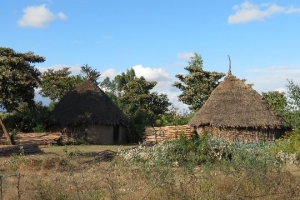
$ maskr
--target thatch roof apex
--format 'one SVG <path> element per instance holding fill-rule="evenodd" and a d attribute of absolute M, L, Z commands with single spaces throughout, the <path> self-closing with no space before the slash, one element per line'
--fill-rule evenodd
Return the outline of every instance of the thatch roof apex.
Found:
<path fill-rule="evenodd" d="M 69 125 L 86 124 L 93 124 L 113 126 L 118 125 L 129 125 L 129 119 L 125 115 L 109 98 L 95 83 L 94 83 L 89 79 L 79 84 L 72 90 L 65 95 L 56 106 L 51 115 L 50 120 L 51 124 Z"/>
<path fill-rule="evenodd" d="M 254 89 L 230 73 L 223 80 L 215 89 L 211 94 L 209 98 L 202 107 L 189 122 L 189 125 L 198 127 L 199 126 L 206 126 L 206 125 L 218 127 L 245 128 L 260 128 L 267 129 L 280 128 L 285 128 L 285 121 L 279 116 L 277 114 L 265 100 L 263 100 L 261 95 L 257 93 Z"/>

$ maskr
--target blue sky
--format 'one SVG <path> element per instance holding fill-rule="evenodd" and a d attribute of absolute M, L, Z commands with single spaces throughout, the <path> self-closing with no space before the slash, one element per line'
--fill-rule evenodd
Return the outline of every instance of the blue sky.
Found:
<path fill-rule="evenodd" d="M 204 61 L 204 70 L 228 73 L 228 54 L 232 62 L 232 73 L 239 78 L 248 80 L 259 93 L 276 90 L 284 91 L 288 78 L 300 85 L 300 1 L 285 0 L 263 1 L 254 0 L 250 1 L 230 0 L 226 1 L 214 0 L 166 0 L 162 1 L 154 0 L 148 1 L 126 0 L 121 1 L 105 0 L 74 0 L 70 1 L 56 0 L 6 0 L 1 2 L 0 11 L 0 46 L 13 48 L 17 52 L 26 52 L 31 51 L 38 55 L 46 57 L 46 62 L 35 65 L 42 71 L 49 68 L 56 69 L 69 66 L 74 73 L 79 73 L 80 65 L 87 64 L 101 72 L 103 81 L 106 76 L 112 77 L 133 67 L 138 77 L 142 75 L 149 81 L 158 81 L 155 91 L 168 94 L 170 101 L 180 108 L 187 108 L 178 101 L 177 97 L 180 91 L 170 85 L 176 80 L 175 74 L 181 73 L 186 74 L 184 68 L 193 52 L 199 53 Z"/>

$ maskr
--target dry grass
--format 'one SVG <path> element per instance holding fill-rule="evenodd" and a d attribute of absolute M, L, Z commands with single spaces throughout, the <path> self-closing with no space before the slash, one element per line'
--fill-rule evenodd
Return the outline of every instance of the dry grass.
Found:
<path fill-rule="evenodd" d="M 126 200 L 143 199 L 148 199 L 152 200 L 161 199 L 296 199 L 300 197 L 300 172 L 298 166 L 289 166 L 280 173 L 270 172 L 266 175 L 256 171 L 251 171 L 243 172 L 238 175 L 234 174 L 226 174 L 217 170 L 211 170 L 207 171 L 202 167 L 196 167 L 193 172 L 189 172 L 184 171 L 180 168 L 161 167 L 149 167 L 123 162 L 117 160 L 110 162 L 100 162 L 89 152 L 97 152 L 105 150 L 116 150 L 120 148 L 130 148 L 133 146 L 98 146 L 43 147 L 42 149 L 46 154 L 38 155 L 15 156 L 0 158 L 0 171 L 2 187 L 0 199 L 10 200 L 19 199 L 96 199 L 122 199 Z M 84 153 L 90 153 L 85 156 L 75 155 L 78 151 Z M 93 162 L 85 162 L 88 160 Z"/>
<path fill-rule="evenodd" d="M 101 151 L 108 150 L 116 151 L 136 147 L 136 145 L 79 145 L 61 146 L 50 146 L 44 145 L 46 146 L 40 146 L 41 149 L 46 153 L 56 154 L 61 155 L 65 154 L 66 147 L 69 152 L 84 152 L 82 153 L 91 152 L 97 152 Z"/>

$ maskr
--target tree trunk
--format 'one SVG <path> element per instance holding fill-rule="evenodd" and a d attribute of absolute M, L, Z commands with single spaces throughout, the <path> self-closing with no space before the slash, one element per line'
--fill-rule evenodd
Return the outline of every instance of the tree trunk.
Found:
<path fill-rule="evenodd" d="M 2 128 L 4 134 L 7 139 L 8 144 L 11 145 L 12 145 L 12 142 L 10 137 L 6 129 L 5 125 L 4 125 L 1 116 L 0 118 L 0 124 Z"/>

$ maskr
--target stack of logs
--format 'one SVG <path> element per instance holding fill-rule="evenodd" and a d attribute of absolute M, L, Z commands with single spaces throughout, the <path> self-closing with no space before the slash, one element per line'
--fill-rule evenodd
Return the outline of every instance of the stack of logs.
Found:
<path fill-rule="evenodd" d="M 146 144 L 155 144 L 164 141 L 164 140 L 175 139 L 180 137 L 180 134 L 184 134 L 187 138 L 190 138 L 193 132 L 193 129 L 188 125 L 183 125 L 179 126 L 175 126 L 155 127 L 150 127 L 146 129 L 146 136 L 144 142 Z"/>
<path fill-rule="evenodd" d="M 62 134 L 60 133 L 17 133 L 15 137 L 15 142 L 18 144 L 32 144 L 45 145 L 56 144 L 60 142 L 62 138 Z"/>

